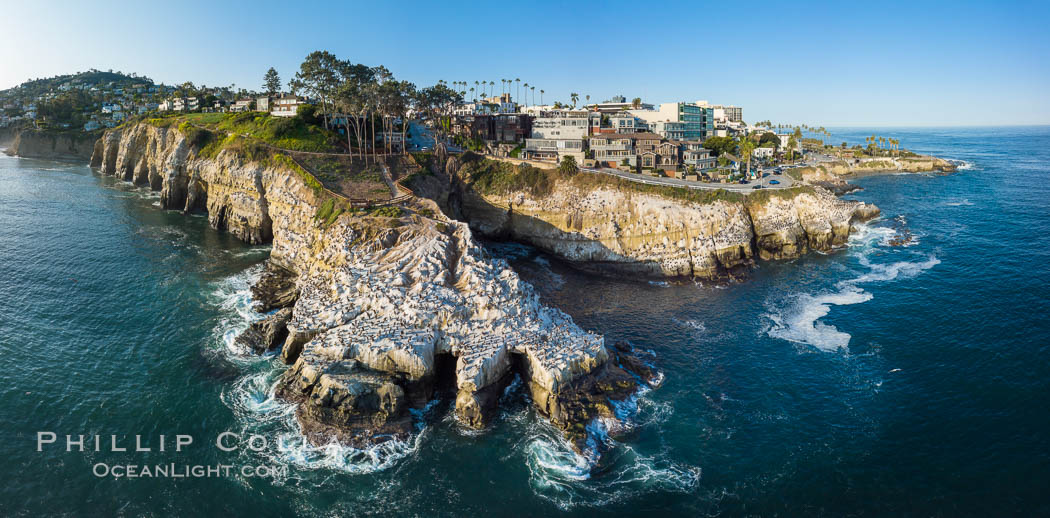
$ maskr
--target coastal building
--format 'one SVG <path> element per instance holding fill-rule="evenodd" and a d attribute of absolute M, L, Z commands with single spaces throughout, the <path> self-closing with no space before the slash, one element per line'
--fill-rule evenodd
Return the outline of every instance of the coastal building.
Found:
<path fill-rule="evenodd" d="M 403 148 L 402 134 L 397 131 L 384 131 L 380 133 L 380 140 L 383 144 L 384 148 L 388 144 L 393 152 L 401 152 Z"/>
<path fill-rule="evenodd" d="M 623 95 L 615 96 L 609 100 L 599 103 L 588 105 L 593 110 L 602 113 L 610 114 L 634 109 L 647 110 L 651 110 L 655 108 L 652 104 L 639 102 L 636 107 L 635 102 L 629 102 Z"/>
<path fill-rule="evenodd" d="M 590 150 L 593 151 L 594 158 L 599 165 L 616 167 L 626 160 L 630 162 L 636 155 L 634 148 L 634 140 L 631 134 L 625 134 L 607 133 L 592 136 L 589 141 Z"/>
<path fill-rule="evenodd" d="M 272 98 L 269 96 L 261 96 L 256 98 L 255 102 L 255 107 L 256 111 L 266 112 L 270 111 L 271 104 Z"/>
<path fill-rule="evenodd" d="M 306 104 L 305 99 L 301 97 L 293 95 L 284 95 L 275 99 L 272 104 L 270 115 L 277 117 L 294 117 L 298 112 L 299 107 Z"/>
<path fill-rule="evenodd" d="M 572 156 L 578 163 L 582 163 L 585 158 L 584 143 L 584 139 L 580 138 L 572 139 L 540 138 L 530 138 L 526 139 L 525 146 L 522 151 L 524 158 L 532 160 L 539 160 L 559 162 L 565 156 Z"/>
<path fill-rule="evenodd" d="M 522 142 L 532 134 L 532 116 L 520 114 L 495 114 L 493 115 L 477 115 L 467 122 L 468 131 L 471 137 L 490 142 Z"/>
<path fill-rule="evenodd" d="M 775 153 L 775 148 L 771 147 L 757 147 L 752 152 L 752 156 L 755 158 L 771 158 Z"/>
<path fill-rule="evenodd" d="M 532 121 L 532 128 L 531 137 L 539 139 L 582 139 L 588 135 L 590 123 L 588 117 L 584 114 L 581 115 L 568 115 L 537 117 Z"/>
<path fill-rule="evenodd" d="M 252 109 L 253 99 L 239 99 L 232 104 L 229 108 L 229 112 L 246 112 Z"/>
<path fill-rule="evenodd" d="M 668 128 L 672 131 L 673 137 L 667 136 L 678 140 L 702 140 L 714 135 L 714 120 L 713 109 L 709 107 L 702 107 L 696 103 L 681 102 L 663 103 L 657 109 L 630 110 L 630 113 L 645 121 L 651 126 L 661 122 L 680 122 L 684 126 L 672 125 Z"/>
<path fill-rule="evenodd" d="M 650 125 L 651 131 L 661 136 L 670 140 L 684 140 L 687 138 L 686 133 L 687 124 L 685 122 L 675 121 L 658 121 Z"/>
<path fill-rule="evenodd" d="M 716 109 L 720 108 L 723 112 L 723 118 L 728 122 L 734 122 L 738 123 L 742 122 L 742 108 L 730 105 L 731 106 L 722 106 L 716 107 Z"/>
<path fill-rule="evenodd" d="M 682 143 L 682 158 L 683 165 L 687 167 L 691 166 L 698 172 L 703 173 L 714 169 L 717 164 L 717 159 L 711 155 L 711 151 L 703 146 L 702 141 L 686 141 Z"/>
<path fill-rule="evenodd" d="M 478 102 L 461 105 L 464 111 L 463 115 L 482 114 L 506 114 L 517 113 L 517 105 L 512 99 L 510 93 L 505 93 L 498 96 L 485 98 Z"/>

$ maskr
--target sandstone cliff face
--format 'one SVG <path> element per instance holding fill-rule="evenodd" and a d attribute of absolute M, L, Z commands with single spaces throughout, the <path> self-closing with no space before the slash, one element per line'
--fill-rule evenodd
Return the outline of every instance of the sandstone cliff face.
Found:
<path fill-rule="evenodd" d="M 248 332 L 247 343 L 260 337 L 263 350 L 286 333 L 282 356 L 291 365 L 278 389 L 278 395 L 298 403 L 297 414 L 308 436 L 320 444 L 334 436 L 347 442 L 368 441 L 382 434 L 403 434 L 411 428 L 408 408 L 424 405 L 440 377 L 454 377 L 457 416 L 465 425 L 481 427 L 505 385 L 515 372 L 525 378 L 539 409 L 565 430 L 580 430 L 583 423 L 608 410 L 609 397 L 626 397 L 636 384 L 614 361 L 601 336 L 582 331 L 565 313 L 542 305 L 534 291 L 504 261 L 489 259 L 478 247 L 467 225 L 438 215 L 435 219 L 414 214 L 399 218 L 376 218 L 344 214 L 324 228 L 314 219 L 322 200 L 298 175 L 276 161 L 269 165 L 246 161 L 231 151 L 223 150 L 213 159 L 200 157 L 178 130 L 142 124 L 107 132 L 95 147 L 92 163 L 103 172 L 159 190 L 164 209 L 206 210 L 211 224 L 253 244 L 272 240 L 271 264 L 297 279 L 293 290 L 285 279 L 267 281 L 282 301 L 265 305 L 277 308 L 292 302 L 291 314 L 282 310 Z M 599 378 L 605 390 L 594 389 Z"/>
<path fill-rule="evenodd" d="M 501 196 L 484 196 L 469 190 L 462 192 L 459 209 L 471 226 L 484 235 L 510 238 L 527 242 L 584 268 L 631 272 L 655 276 L 689 276 L 708 279 L 723 277 L 748 265 L 755 259 L 783 259 L 796 257 L 811 250 L 827 250 L 846 243 L 852 221 L 872 218 L 879 210 L 870 204 L 839 199 L 826 190 L 815 188 L 783 197 L 777 193 L 760 193 L 743 202 L 721 201 L 702 204 L 664 198 L 658 195 L 602 188 L 584 191 L 561 182 L 548 197 L 536 198 L 523 191 Z"/>
<path fill-rule="evenodd" d="M 82 159 L 86 160 L 92 156 L 96 136 L 91 134 L 54 134 L 42 131 L 26 130 L 17 133 L 14 137 L 5 153 L 10 155 L 31 158 L 60 159 Z"/>

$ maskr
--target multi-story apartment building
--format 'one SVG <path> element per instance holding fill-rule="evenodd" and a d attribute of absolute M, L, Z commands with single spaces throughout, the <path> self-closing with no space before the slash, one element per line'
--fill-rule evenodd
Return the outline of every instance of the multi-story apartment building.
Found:
<path fill-rule="evenodd" d="M 590 118 L 587 112 L 555 112 L 551 111 L 532 120 L 531 138 L 526 139 L 524 150 L 524 157 L 531 159 L 560 161 L 562 157 L 569 155 L 574 157 L 579 163 L 584 159 L 584 139 L 590 132 Z"/>
<path fill-rule="evenodd" d="M 657 123 L 682 123 L 680 124 L 663 124 L 663 135 L 667 138 L 677 140 L 702 140 L 714 135 L 715 126 L 713 108 L 700 106 L 696 103 L 675 102 L 661 104 L 658 110 L 630 110 L 630 113 L 647 122 L 655 132 Z"/>
<path fill-rule="evenodd" d="M 561 116 L 545 116 L 537 117 L 533 120 L 532 127 L 532 138 L 549 139 L 581 139 L 588 135 L 589 131 L 589 118 L 584 115 L 582 116 L 577 115 Z"/>

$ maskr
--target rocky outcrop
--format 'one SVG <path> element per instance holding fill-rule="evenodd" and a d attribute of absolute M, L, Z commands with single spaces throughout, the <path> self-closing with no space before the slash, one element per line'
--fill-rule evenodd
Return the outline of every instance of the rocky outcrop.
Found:
<path fill-rule="evenodd" d="M 422 407 L 443 382 L 455 387 L 456 415 L 465 426 L 483 427 L 503 387 L 517 374 L 528 384 L 538 408 L 572 436 L 613 399 L 625 397 L 634 387 L 634 378 L 623 374 L 601 336 L 580 329 L 564 312 L 542 305 L 532 287 L 521 280 L 505 261 L 492 259 L 480 250 L 468 226 L 430 210 L 411 210 L 429 202 L 413 199 L 403 217 L 391 218 L 344 213 L 322 225 L 316 217 L 325 195 L 311 189 L 285 160 L 247 161 L 228 148 L 212 158 L 201 157 L 178 130 L 142 124 L 107 132 L 96 147 L 91 161 L 100 171 L 159 190 L 163 208 L 207 211 L 210 224 L 252 243 L 272 241 L 270 266 L 255 290 L 261 309 L 286 308 L 253 325 L 238 341 L 255 350 L 268 350 L 285 335 L 280 358 L 292 365 L 276 388 L 279 396 L 298 403 L 296 414 L 308 437 L 319 444 L 334 437 L 349 443 L 375 441 L 410 433 L 410 409 Z"/>
<path fill-rule="evenodd" d="M 844 183 L 844 179 L 853 176 L 888 173 L 909 172 L 919 173 L 928 172 L 940 172 L 947 173 L 956 171 L 956 165 L 947 160 L 935 157 L 923 155 L 911 155 L 899 157 L 885 157 L 850 159 L 844 159 L 820 163 L 816 165 L 797 168 L 796 171 L 803 181 L 813 184 L 827 183 L 837 185 Z"/>
<path fill-rule="evenodd" d="M 5 152 L 9 155 L 30 158 L 59 159 L 89 159 L 92 155 L 98 135 L 94 133 L 64 132 L 52 132 L 36 130 L 25 130 L 16 134 Z"/>
<path fill-rule="evenodd" d="M 293 306 L 298 297 L 297 274 L 271 261 L 267 261 L 266 268 L 256 283 L 252 286 L 251 290 L 255 304 L 254 308 L 257 312 L 264 313 L 279 308 L 285 308 Z"/>
<path fill-rule="evenodd" d="M 701 203 L 672 199 L 659 195 L 605 187 L 579 188 L 563 180 L 545 196 L 535 196 L 523 191 L 502 195 L 482 195 L 467 186 L 462 186 L 455 209 L 481 235 L 527 242 L 587 270 L 622 272 L 652 276 L 687 276 L 710 279 L 732 276 L 748 267 L 756 259 L 792 259 L 811 250 L 829 250 L 846 242 L 853 222 L 878 215 L 878 208 L 861 202 L 841 200 L 824 189 L 813 187 L 784 191 L 759 192 L 737 201 L 723 200 Z"/>
<path fill-rule="evenodd" d="M 243 347 L 250 349 L 256 353 L 261 354 L 270 351 L 283 344 L 288 334 L 287 329 L 287 324 L 293 314 L 291 308 L 283 308 L 261 320 L 252 323 L 247 330 L 236 337 L 235 342 Z"/>

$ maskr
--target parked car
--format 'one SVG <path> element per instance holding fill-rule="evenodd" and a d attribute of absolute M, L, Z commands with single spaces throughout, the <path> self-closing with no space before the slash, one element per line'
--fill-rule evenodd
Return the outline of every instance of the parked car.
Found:
<path fill-rule="evenodd" d="M 747 180 L 741 179 L 739 182 L 739 184 L 748 184 L 749 182 Z"/>
<path fill-rule="evenodd" d="M 754 189 L 762 189 L 763 187 L 762 185 L 758 184 L 755 185 L 751 188 Z"/>
<path fill-rule="evenodd" d="M 780 183 L 778 180 L 770 180 L 769 183 L 773 185 L 776 185 Z"/>

